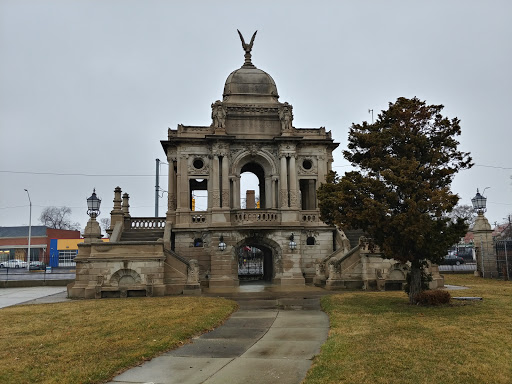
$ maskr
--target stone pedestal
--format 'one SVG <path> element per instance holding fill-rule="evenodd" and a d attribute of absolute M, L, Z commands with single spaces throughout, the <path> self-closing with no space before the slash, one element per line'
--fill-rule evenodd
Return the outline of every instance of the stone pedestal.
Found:
<path fill-rule="evenodd" d="M 496 260 L 496 256 L 494 251 L 491 227 L 487 219 L 483 214 L 483 212 L 479 212 L 472 230 L 474 237 L 474 242 L 477 266 L 477 275 L 479 276 L 488 278 L 497 277 L 498 274 Z"/>

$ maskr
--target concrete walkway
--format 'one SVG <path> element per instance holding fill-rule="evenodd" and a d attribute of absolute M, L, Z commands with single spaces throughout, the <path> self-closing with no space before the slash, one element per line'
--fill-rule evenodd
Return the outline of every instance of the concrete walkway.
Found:
<path fill-rule="evenodd" d="M 115 377 L 111 384 L 144 383 L 164 384 L 177 383 L 184 384 L 207 383 L 237 384 L 260 383 L 298 384 L 302 381 L 311 365 L 313 357 L 319 353 L 320 347 L 327 338 L 329 323 L 327 315 L 319 310 L 283 310 L 261 309 L 242 309 L 235 313 L 220 327 L 195 339 L 189 344 L 165 354 Z"/>
<path fill-rule="evenodd" d="M 14 288 L 0 288 L 0 308 L 6 307 L 19 304 L 38 303 L 44 303 L 58 301 L 66 301 L 66 287 L 48 286 L 36 286 L 38 287 Z"/>

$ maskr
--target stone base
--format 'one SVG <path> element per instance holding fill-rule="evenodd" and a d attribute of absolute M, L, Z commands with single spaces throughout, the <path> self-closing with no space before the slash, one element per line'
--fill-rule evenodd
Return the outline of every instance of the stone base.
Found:
<path fill-rule="evenodd" d="M 239 281 L 237 278 L 236 280 L 231 278 L 226 278 L 224 279 L 210 279 L 209 282 L 209 288 L 230 287 L 238 287 L 239 285 Z"/>
<path fill-rule="evenodd" d="M 444 286 L 444 278 L 442 275 L 438 275 L 438 276 L 432 278 L 434 279 L 430 282 L 429 283 L 429 288 L 432 289 L 443 288 Z"/>
<path fill-rule="evenodd" d="M 188 284 L 184 287 L 183 292 L 183 294 L 186 295 L 201 295 L 202 292 L 201 287 L 199 284 Z"/>
<path fill-rule="evenodd" d="M 313 279 L 313 284 L 318 287 L 322 287 L 326 285 L 326 278 L 323 276 L 315 276 Z"/>
<path fill-rule="evenodd" d="M 282 286 L 303 286 L 305 285 L 305 281 L 304 277 L 289 277 L 291 278 L 284 277 L 280 277 L 282 278 L 277 278 L 273 279 L 273 284 L 278 284 Z"/>

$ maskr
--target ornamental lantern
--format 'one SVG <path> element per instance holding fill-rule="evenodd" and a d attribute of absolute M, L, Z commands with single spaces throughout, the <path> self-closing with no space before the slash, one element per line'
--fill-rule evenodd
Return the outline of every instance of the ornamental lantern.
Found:
<path fill-rule="evenodd" d="M 294 235 L 293 232 L 289 238 L 290 242 L 289 243 L 289 247 L 291 251 L 295 250 L 297 245 L 295 241 L 294 240 Z"/>
<path fill-rule="evenodd" d="M 88 198 L 87 199 L 87 203 L 88 209 L 87 213 L 91 218 L 97 216 L 101 213 L 100 212 L 101 199 L 98 198 L 95 192 L 94 188 L 93 191 L 92 195 Z"/>
<path fill-rule="evenodd" d="M 227 247 L 225 242 L 224 241 L 222 234 L 219 239 L 219 243 L 218 248 L 220 251 L 224 251 L 226 248 Z"/>
<path fill-rule="evenodd" d="M 474 209 L 478 214 L 483 213 L 486 209 L 486 202 L 487 198 L 486 198 L 479 193 L 478 189 L 475 197 L 471 199 L 472 204 Z"/>

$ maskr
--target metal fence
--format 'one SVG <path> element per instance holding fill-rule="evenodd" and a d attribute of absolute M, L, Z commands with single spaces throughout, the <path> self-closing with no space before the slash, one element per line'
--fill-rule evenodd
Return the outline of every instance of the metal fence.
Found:
<path fill-rule="evenodd" d="M 66 280 L 75 279 L 76 274 L 74 268 L 53 268 L 41 270 L 31 270 L 29 271 L 25 268 L 0 268 L 0 281 L 17 281 L 40 280 L 44 281 L 49 280 Z"/>
<path fill-rule="evenodd" d="M 498 276 L 501 278 L 506 278 L 508 281 L 512 275 L 512 240 L 499 240 L 495 242 L 496 261 L 497 263 Z"/>
<path fill-rule="evenodd" d="M 471 273 L 477 270 L 476 263 L 465 263 L 467 264 L 455 265 L 439 265 L 439 271 L 442 272 L 466 273 Z"/>

